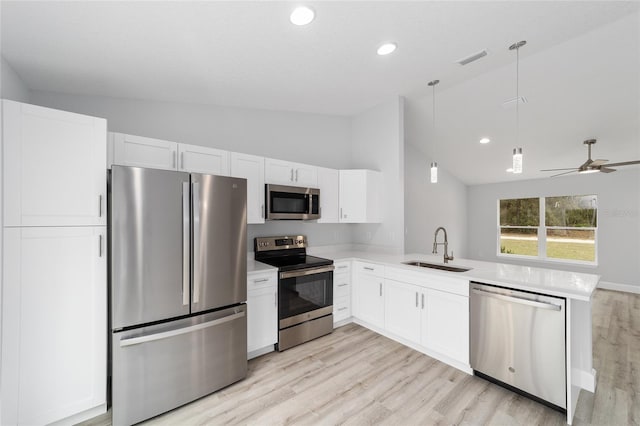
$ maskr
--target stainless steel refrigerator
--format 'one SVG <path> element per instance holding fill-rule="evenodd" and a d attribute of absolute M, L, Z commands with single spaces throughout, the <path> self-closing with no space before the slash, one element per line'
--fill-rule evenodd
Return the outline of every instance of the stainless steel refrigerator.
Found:
<path fill-rule="evenodd" d="M 136 423 L 187 403 L 246 377 L 247 368 L 246 279 L 246 180 L 219 176 L 120 166 L 113 166 L 110 178 L 110 263 L 111 393 L 114 426 Z"/>

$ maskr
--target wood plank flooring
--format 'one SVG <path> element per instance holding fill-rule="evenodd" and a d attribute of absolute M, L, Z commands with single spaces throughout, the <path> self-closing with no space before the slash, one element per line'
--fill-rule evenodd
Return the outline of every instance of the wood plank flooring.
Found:
<path fill-rule="evenodd" d="M 336 424 L 357 425 L 376 424 L 389 425 L 490 424 L 502 425 L 565 424 L 565 415 L 481 379 L 466 374 L 355 324 L 350 324 L 335 330 L 332 334 L 281 353 L 271 353 L 250 361 L 247 378 L 218 392 L 148 421 L 146 425 L 330 425 Z M 640 295 L 598 290 L 594 294 L 593 317 L 594 368 L 598 371 L 596 393 L 581 392 L 574 425 L 615 425 L 640 424 Z M 112 423 L 108 413 L 83 424 L 87 426 L 106 426 Z"/>

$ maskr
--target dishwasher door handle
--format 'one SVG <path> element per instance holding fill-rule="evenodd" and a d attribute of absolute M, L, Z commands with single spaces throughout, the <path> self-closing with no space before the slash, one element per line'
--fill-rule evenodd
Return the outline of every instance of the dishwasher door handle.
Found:
<path fill-rule="evenodd" d="M 514 296 L 510 296 L 497 293 L 490 291 L 477 288 L 472 288 L 472 292 L 479 295 L 498 299 L 514 303 L 516 303 L 534 307 L 543 309 L 559 311 L 563 308 L 561 307 L 563 306 L 550 303 L 540 302 Z"/>

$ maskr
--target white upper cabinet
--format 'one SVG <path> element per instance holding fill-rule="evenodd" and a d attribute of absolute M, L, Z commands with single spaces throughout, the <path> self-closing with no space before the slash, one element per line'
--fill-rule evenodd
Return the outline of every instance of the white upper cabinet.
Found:
<path fill-rule="evenodd" d="M 382 183 L 382 173 L 370 170 L 340 170 L 339 189 L 340 222 L 345 223 L 378 223 L 382 222 L 382 206 L 381 193 L 383 192 Z"/>
<path fill-rule="evenodd" d="M 229 152 L 217 149 L 180 143 L 178 146 L 179 157 L 178 170 L 182 171 L 209 174 L 225 176 L 229 176 Z"/>
<path fill-rule="evenodd" d="M 320 219 L 318 219 L 318 223 L 339 223 L 339 170 L 317 167 L 317 173 L 318 187 L 320 190 Z"/>
<path fill-rule="evenodd" d="M 120 165 L 140 167 L 173 170 L 177 170 L 177 163 L 178 143 L 174 142 L 151 138 L 117 133 L 113 133 L 114 164 Z"/>
<path fill-rule="evenodd" d="M 232 152 L 230 155 L 231 161 L 231 176 L 241 178 L 247 179 L 247 223 L 252 224 L 264 223 L 264 206 L 265 199 L 264 176 L 264 158 L 251 155 Z"/>
<path fill-rule="evenodd" d="M 275 184 L 295 186 L 317 188 L 318 184 L 318 176 L 317 167 L 309 165 L 267 158 L 265 160 L 265 182 L 269 184 Z"/>
<path fill-rule="evenodd" d="M 7 100 L 3 100 L 3 177 L 5 226 L 29 226 L 106 225 L 106 120 Z"/>

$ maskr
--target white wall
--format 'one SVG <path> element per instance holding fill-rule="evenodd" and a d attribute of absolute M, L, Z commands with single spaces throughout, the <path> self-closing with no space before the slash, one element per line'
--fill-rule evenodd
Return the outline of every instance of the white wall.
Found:
<path fill-rule="evenodd" d="M 83 96 L 37 91 L 32 91 L 31 103 L 43 106 L 107 118 L 109 131 L 113 131 L 211 147 L 334 168 L 349 168 L 351 164 L 351 121 L 348 117 L 203 105 L 160 102 L 91 96 Z M 289 234 L 306 234 L 311 246 L 342 244 L 351 243 L 351 224 L 322 224 L 293 221 L 274 221 L 264 224 L 248 226 L 248 248 L 252 249 L 254 237 Z"/>
<path fill-rule="evenodd" d="M 369 169 L 381 171 L 383 175 L 383 185 L 380 189 L 383 193 L 383 224 L 357 224 L 353 230 L 353 241 L 357 244 L 368 244 L 382 249 L 402 252 L 404 247 L 404 99 L 399 96 L 391 100 L 353 117 L 351 142 L 352 146 L 351 168 L 358 169 Z"/>
<path fill-rule="evenodd" d="M 615 173 L 606 174 L 602 173 L 496 184 L 470 186 L 468 190 L 468 254 L 470 258 L 482 260 L 515 263 L 601 274 L 601 281 L 640 287 L 640 170 L 637 165 L 632 168 L 621 168 Z M 519 259 L 511 261 L 497 255 L 497 200 L 505 198 L 575 195 L 595 194 L 598 198 L 598 267 L 584 267 L 546 262 L 526 262 Z"/>
<path fill-rule="evenodd" d="M 405 253 L 431 253 L 435 230 L 441 225 L 447 230 L 449 246 L 449 255 L 453 250 L 455 258 L 467 257 L 467 186 L 440 166 L 438 172 L 438 183 L 430 183 L 430 160 L 427 156 L 412 145 L 407 143 L 405 147 L 405 205 L 404 209 L 405 233 Z M 441 245 L 438 249 L 439 254 L 445 253 Z M 438 241 L 442 241 L 444 236 L 440 235 Z"/>
<path fill-rule="evenodd" d="M 0 98 L 8 99 L 21 102 L 29 102 L 30 98 L 30 91 L 19 76 L 1 54 L 0 56 Z"/>

